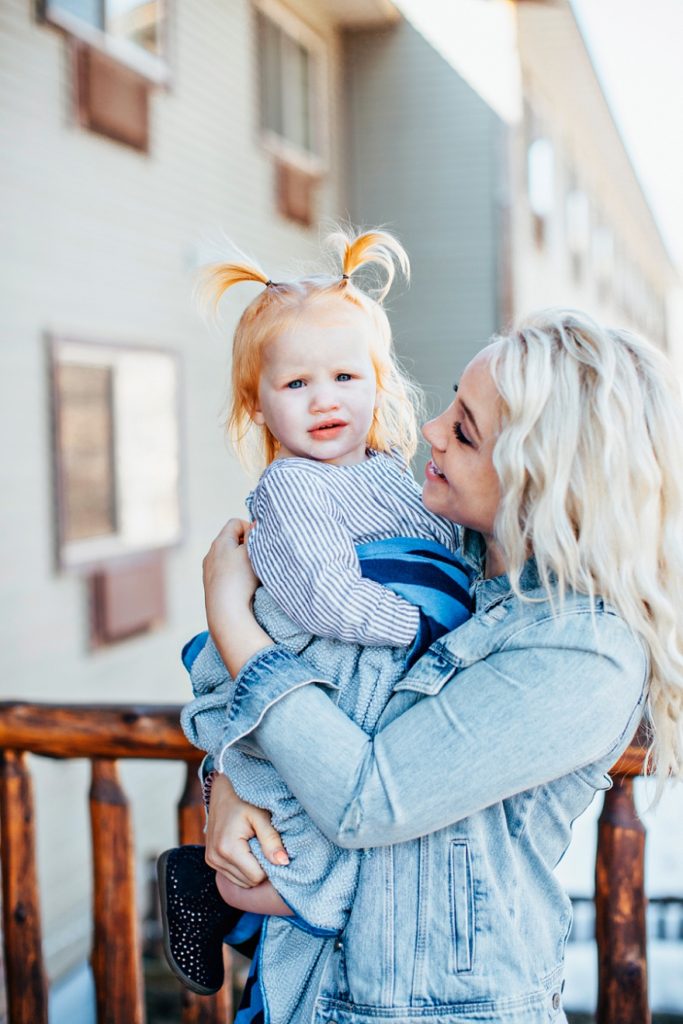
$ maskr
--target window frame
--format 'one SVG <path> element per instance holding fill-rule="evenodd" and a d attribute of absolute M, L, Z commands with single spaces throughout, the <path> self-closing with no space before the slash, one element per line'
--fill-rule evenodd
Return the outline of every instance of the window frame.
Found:
<path fill-rule="evenodd" d="M 70 334 L 50 333 L 46 336 L 49 382 L 51 471 L 54 508 L 53 542 L 54 548 L 54 563 L 57 571 L 82 575 L 89 575 L 117 564 L 129 562 L 140 556 L 177 549 L 184 543 L 186 534 L 186 505 L 183 484 L 185 478 L 184 437 L 184 411 L 182 399 L 182 358 L 176 350 L 160 345 L 123 343 L 101 338 L 94 339 Z M 60 414 L 57 379 L 59 349 L 66 345 L 83 346 L 97 351 L 114 350 L 118 352 L 163 355 L 174 362 L 176 385 L 173 413 L 176 431 L 178 474 L 176 488 L 178 519 L 177 531 L 173 538 L 156 544 L 146 543 L 131 547 L 112 545 L 112 549 L 89 557 L 74 557 L 73 550 L 80 545 L 82 550 L 101 542 L 107 543 L 105 537 L 70 542 L 65 535 L 64 493 L 65 487 L 61 445 Z M 110 538 L 121 537 L 120 531 L 116 531 Z M 118 481 L 114 478 L 114 492 L 117 493 Z M 116 421 L 114 413 L 113 435 L 116 431 Z M 70 546 L 73 554 L 69 557 L 68 550 Z"/>
<path fill-rule="evenodd" d="M 254 70 L 257 135 L 260 145 L 275 158 L 296 168 L 314 177 L 318 177 L 327 171 L 329 164 L 329 117 L 325 116 L 329 109 L 329 89 L 328 85 L 329 65 L 328 46 L 322 36 L 304 22 L 300 17 L 276 0 L 252 0 L 252 25 L 256 58 Z M 319 153 L 309 152 L 270 129 L 265 128 L 262 123 L 262 110 L 261 79 L 259 63 L 260 57 L 256 43 L 258 31 L 257 17 L 258 13 L 269 20 L 294 42 L 302 47 L 313 56 L 310 86 L 311 111 L 313 136 L 319 141 Z"/>
<path fill-rule="evenodd" d="M 169 24 L 173 0 L 158 0 L 162 8 L 161 33 L 162 56 L 156 56 L 127 40 L 118 38 L 74 15 L 57 7 L 51 7 L 50 0 L 37 0 L 37 13 L 39 21 L 55 27 L 70 36 L 108 56 L 141 76 L 152 84 L 166 86 L 171 85 L 171 68 L 169 58 L 169 47 L 170 41 Z"/>

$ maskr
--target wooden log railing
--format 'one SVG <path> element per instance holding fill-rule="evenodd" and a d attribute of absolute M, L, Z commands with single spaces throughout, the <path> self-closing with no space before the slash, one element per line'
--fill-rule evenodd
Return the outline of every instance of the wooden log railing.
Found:
<path fill-rule="evenodd" d="M 183 761 L 187 766 L 185 787 L 177 808 L 179 842 L 201 844 L 204 816 L 197 770 L 200 753 L 187 742 L 178 725 L 180 706 L 58 705 L 0 702 L 0 827 L 2 858 L 3 925 L 9 1024 L 47 1024 L 47 985 L 42 961 L 40 913 L 35 858 L 35 834 L 32 787 L 27 761 L 27 753 L 59 758 L 88 758 L 91 763 L 90 812 L 93 858 L 93 907 L 94 927 L 91 959 L 95 984 L 98 1024 L 145 1024 L 141 950 L 135 892 L 134 848 L 130 808 L 119 779 L 118 760 L 126 758 Z M 224 1024 L 232 1017 L 230 965 L 227 960 L 226 983 L 214 997 L 200 997 L 182 988 L 182 1024 Z"/>
<path fill-rule="evenodd" d="M 203 812 L 197 774 L 198 752 L 188 744 L 178 725 L 178 706 L 60 705 L 0 702 L 0 813 L 4 941 L 9 1024 L 47 1024 L 47 987 L 42 957 L 32 789 L 27 753 L 58 758 L 89 758 L 91 765 L 90 807 L 94 884 L 94 934 L 91 960 L 95 982 L 98 1024 L 144 1024 L 144 999 L 134 877 L 134 849 L 129 805 L 119 779 L 117 761 L 126 758 L 182 761 L 187 765 L 186 784 L 177 809 L 179 842 L 202 842 Z M 596 865 L 596 932 L 599 965 L 598 1024 L 651 1024 L 647 992 L 645 913 L 646 903 L 643 880 L 645 834 L 633 803 L 633 780 L 643 769 L 644 750 L 634 745 L 613 770 L 614 786 L 607 793 L 599 823 Z M 224 1024 L 233 1016 L 229 980 L 215 997 L 198 997 L 183 989 L 182 1024 Z"/>

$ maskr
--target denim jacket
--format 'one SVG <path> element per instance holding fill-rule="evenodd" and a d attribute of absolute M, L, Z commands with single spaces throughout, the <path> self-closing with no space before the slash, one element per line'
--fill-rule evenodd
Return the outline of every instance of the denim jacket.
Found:
<path fill-rule="evenodd" d="M 322 832 L 340 847 L 363 850 L 355 902 L 344 933 L 334 942 L 299 933 L 287 962 L 283 936 L 294 931 L 284 919 L 270 919 L 260 950 L 268 1020 L 346 1024 L 555 1024 L 565 1021 L 561 997 L 564 949 L 571 922 L 570 903 L 553 874 L 570 841 L 572 823 L 610 782 L 608 771 L 627 746 L 643 714 L 649 663 L 642 643 L 614 610 L 598 599 L 594 610 L 584 595 L 569 594 L 553 615 L 531 558 L 520 580 L 527 602 L 512 595 L 507 577 L 481 579 L 481 538 L 468 535 L 464 552 L 480 574 L 472 586 L 476 612 L 470 620 L 435 644 L 396 685 L 373 738 L 366 735 L 335 704 L 335 692 L 303 657 L 273 646 L 256 655 L 239 674 L 223 738 L 224 751 L 238 743 L 243 750 L 268 757 Z M 298 999 L 291 997 L 290 966 L 297 979 Z"/>

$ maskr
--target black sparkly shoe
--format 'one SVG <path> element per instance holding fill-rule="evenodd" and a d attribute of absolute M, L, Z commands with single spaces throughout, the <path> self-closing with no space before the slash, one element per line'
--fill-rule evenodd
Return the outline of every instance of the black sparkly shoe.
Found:
<path fill-rule="evenodd" d="M 224 982 L 223 937 L 230 931 L 241 912 L 231 907 L 221 898 L 215 883 L 216 872 L 206 864 L 204 857 L 205 848 L 200 845 L 185 845 L 162 852 L 157 862 L 157 868 L 165 955 L 172 971 L 187 988 L 198 994 L 211 995 L 219 991 Z"/>

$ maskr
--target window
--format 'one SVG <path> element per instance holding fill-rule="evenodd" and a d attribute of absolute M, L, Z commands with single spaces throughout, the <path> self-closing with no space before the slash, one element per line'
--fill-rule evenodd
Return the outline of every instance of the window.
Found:
<path fill-rule="evenodd" d="M 574 280 L 578 283 L 582 280 L 591 243 L 590 205 L 586 193 L 577 187 L 572 187 L 566 196 L 565 205 L 567 245 L 570 256 Z"/>
<path fill-rule="evenodd" d="M 527 177 L 528 197 L 532 218 L 534 239 L 539 247 L 543 247 L 547 242 L 548 222 L 554 208 L 555 174 L 555 158 L 553 143 L 548 138 L 536 138 L 529 146 L 527 152 Z"/>
<path fill-rule="evenodd" d="M 256 9 L 256 24 L 259 70 L 259 111 L 260 127 L 265 144 L 281 159 L 313 174 L 321 172 L 324 162 L 323 118 L 324 100 L 324 49 L 321 40 L 310 30 L 272 0 L 259 0 Z"/>
<path fill-rule="evenodd" d="M 594 228 L 592 238 L 592 264 L 594 268 L 597 283 L 598 295 L 601 301 L 606 301 L 611 297 L 614 268 L 614 255 L 615 249 L 614 236 L 605 223 L 599 222 Z"/>
<path fill-rule="evenodd" d="M 153 81 L 166 80 L 165 0 L 42 0 L 42 17 L 78 38 L 130 66 Z"/>
<path fill-rule="evenodd" d="M 171 546 L 180 539 L 178 407 L 178 363 L 172 354 L 151 349 L 119 347 L 59 339 L 52 343 L 52 364 L 58 565 L 66 569 L 91 569 L 118 559 Z"/>

